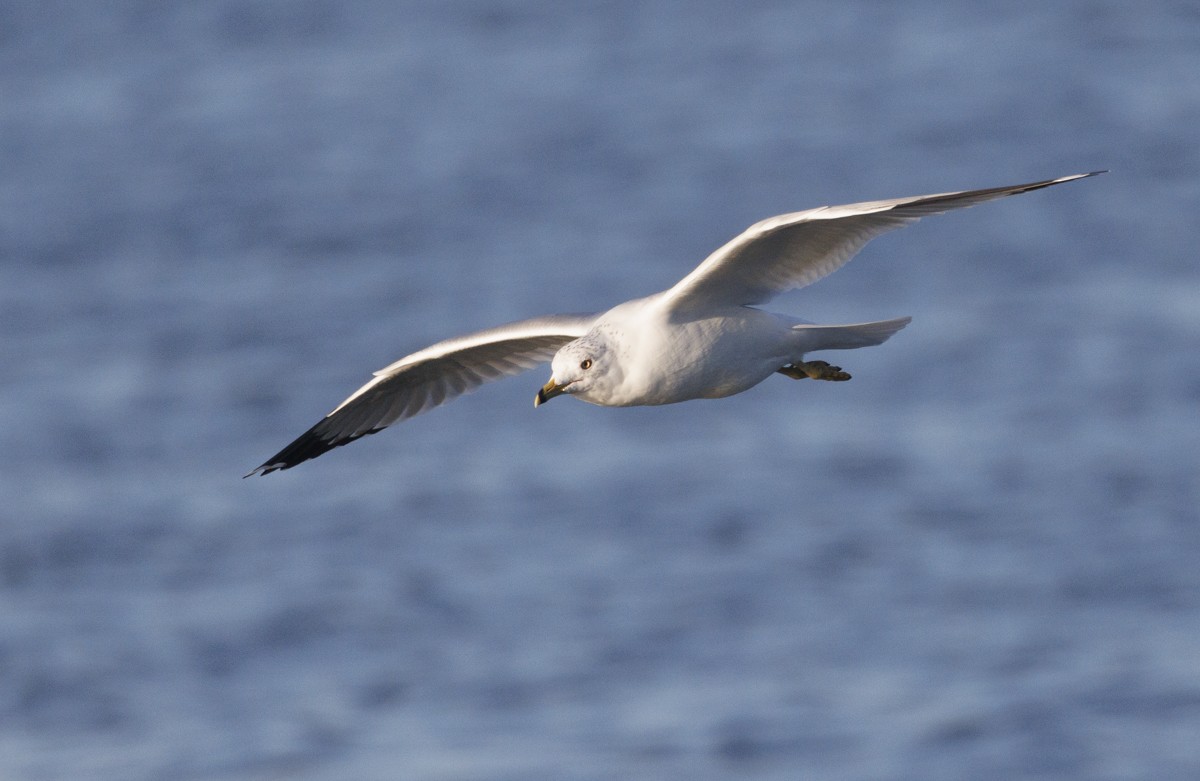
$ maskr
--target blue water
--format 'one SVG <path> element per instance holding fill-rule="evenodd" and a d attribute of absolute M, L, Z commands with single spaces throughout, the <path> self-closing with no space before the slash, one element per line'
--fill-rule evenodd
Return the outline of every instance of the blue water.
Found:
<path fill-rule="evenodd" d="M 0 779 L 396 779 L 546 781 L 653 779 L 1194 779 L 1200 777 L 1200 288 L 1200 12 L 1194 2 L 780 2 L 772 3 L 260 2 L 46 3 L 0 3 Z M 913 314 L 914 323 L 885 347 L 831 355 L 856 378 L 842 384 L 772 380 L 732 400 L 610 411 L 565 399 L 533 410 L 542 371 L 510 380 L 283 474 L 240 480 L 386 363 L 444 336 L 544 312 L 594 310 L 666 287 L 754 219 L 816 205 L 1012 183 L 1101 168 L 1112 174 L 933 219 L 877 241 L 840 273 L 777 304 L 808 319 L 845 322 Z"/>

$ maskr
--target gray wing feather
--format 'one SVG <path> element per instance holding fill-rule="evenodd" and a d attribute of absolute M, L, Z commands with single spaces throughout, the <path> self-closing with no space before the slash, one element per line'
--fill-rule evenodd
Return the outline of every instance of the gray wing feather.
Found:
<path fill-rule="evenodd" d="M 1099 171 L 1020 185 L 930 195 L 819 208 L 777 216 L 757 223 L 713 253 L 665 295 L 677 312 L 717 305 L 750 305 L 763 303 L 781 292 L 811 284 L 845 264 L 873 238 L 928 216 L 1103 173 Z"/>
<path fill-rule="evenodd" d="M 517 374 L 549 361 L 562 345 L 585 334 L 597 315 L 583 315 L 553 315 L 518 322 L 443 341 L 405 357 L 377 372 L 373 378 L 310 429 L 248 475 L 265 474 L 290 467 L 449 401 L 490 381 Z"/>

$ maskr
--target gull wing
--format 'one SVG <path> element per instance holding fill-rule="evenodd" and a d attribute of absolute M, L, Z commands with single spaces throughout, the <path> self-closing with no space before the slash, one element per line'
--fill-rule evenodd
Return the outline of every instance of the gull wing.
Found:
<path fill-rule="evenodd" d="M 665 293 L 665 299 L 676 313 L 717 305 L 750 305 L 763 303 L 780 293 L 811 284 L 846 264 L 871 239 L 924 217 L 1103 173 L 1099 171 L 1020 185 L 823 207 L 772 217 L 755 224 L 710 255 L 698 267 Z"/>
<path fill-rule="evenodd" d="M 487 382 L 520 373 L 550 360 L 561 346 L 585 334 L 597 316 L 590 315 L 552 315 L 517 322 L 443 341 L 405 357 L 375 373 L 374 377 L 310 429 L 245 477 L 286 469 L 398 422 L 440 405 Z"/>

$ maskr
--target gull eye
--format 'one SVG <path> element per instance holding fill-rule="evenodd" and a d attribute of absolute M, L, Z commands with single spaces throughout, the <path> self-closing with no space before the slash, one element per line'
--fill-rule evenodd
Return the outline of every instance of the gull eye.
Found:
<path fill-rule="evenodd" d="M 585 371 L 591 368 L 593 364 L 592 359 L 586 357 L 580 364 L 580 368 Z"/>

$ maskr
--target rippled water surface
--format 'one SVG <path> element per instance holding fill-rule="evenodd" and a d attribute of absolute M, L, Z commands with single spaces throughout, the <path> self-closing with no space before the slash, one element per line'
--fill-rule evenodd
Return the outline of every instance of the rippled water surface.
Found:
<path fill-rule="evenodd" d="M 3 3 L 0 17 L 0 777 L 18 779 L 396 779 L 549 781 L 651 779 L 1192 779 L 1200 777 L 1200 287 L 1196 219 L 1200 206 L 1200 13 L 1193 2 L 912 3 L 341 3 L 305 2 Z M 567 400 L 532 409 L 543 371 L 512 379 L 289 472 L 239 480 L 395 357 L 455 333 L 550 311 L 591 311 L 666 287 L 753 220 L 810 206 L 1018 182 L 1101 168 L 1112 174 L 934 219 L 879 240 L 840 273 L 777 304 L 812 320 L 849 322 L 911 314 L 915 322 L 885 347 L 834 355 L 855 381 L 817 384 L 774 379 L 736 398 L 653 409 L 604 410 Z"/>

